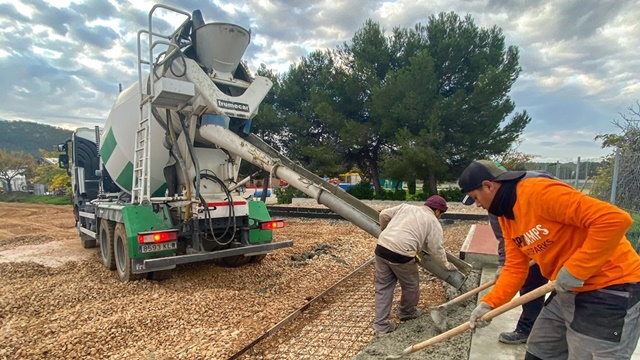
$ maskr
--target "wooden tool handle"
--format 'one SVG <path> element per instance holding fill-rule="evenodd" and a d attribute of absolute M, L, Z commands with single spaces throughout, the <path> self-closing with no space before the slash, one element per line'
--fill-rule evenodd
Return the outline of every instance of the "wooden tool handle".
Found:
<path fill-rule="evenodd" d="M 467 299 L 494 285 L 498 279 L 493 280 L 481 285 L 478 287 L 471 290 L 466 293 L 462 294 L 455 298 L 443 304 L 438 306 L 438 308 L 442 308 L 454 304 L 458 303 Z M 531 260 L 529 266 L 535 265 L 535 261 Z"/>
<path fill-rule="evenodd" d="M 457 297 L 443 304 L 438 306 L 438 308 L 441 308 L 446 307 L 453 304 L 456 304 L 465 300 L 492 286 L 496 283 L 496 279 L 481 285 L 480 286 L 460 295 Z"/>
<path fill-rule="evenodd" d="M 509 302 L 486 313 L 482 318 L 484 320 L 489 320 L 510 310 L 548 293 L 554 290 L 555 286 L 555 281 L 551 281 L 551 282 L 521 296 L 514 299 Z M 470 329 L 470 323 L 467 322 L 452 329 L 434 337 L 406 348 L 403 352 L 404 355 L 417 351 L 452 337 Z"/>

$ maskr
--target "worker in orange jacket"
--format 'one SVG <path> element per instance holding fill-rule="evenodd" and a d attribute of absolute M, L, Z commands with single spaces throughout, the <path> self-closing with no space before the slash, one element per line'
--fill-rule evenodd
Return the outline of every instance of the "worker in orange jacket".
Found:
<path fill-rule="evenodd" d="M 474 199 L 475 203 L 498 217 L 505 241 L 506 261 L 496 284 L 473 311 L 470 318 L 472 330 L 489 324 L 480 318 L 489 311 L 510 301 L 523 285 L 528 274 L 530 258 L 538 264 L 543 276 L 556 281 L 555 290 L 547 300 L 528 338 L 525 360 L 596 359 L 630 359 L 640 336 L 640 258 L 625 235 L 633 221 L 628 213 L 612 205 L 588 196 L 560 181 L 543 178 L 524 178 L 525 171 L 505 171 L 491 161 L 479 160 L 471 163 L 463 172 L 459 180 L 461 190 Z"/>

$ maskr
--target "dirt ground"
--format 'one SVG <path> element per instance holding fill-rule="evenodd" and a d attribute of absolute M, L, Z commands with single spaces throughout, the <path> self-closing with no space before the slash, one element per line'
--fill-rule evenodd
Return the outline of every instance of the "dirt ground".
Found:
<path fill-rule="evenodd" d="M 292 312 L 354 270 L 373 255 L 375 239 L 356 227 L 343 221 L 289 220 L 287 227 L 276 233 L 276 240 L 294 240 L 294 247 L 277 250 L 259 264 L 251 264 L 238 268 L 222 268 L 208 262 L 182 265 L 170 272 L 166 280 L 158 281 L 143 280 L 129 283 L 120 282 L 115 273 L 104 268 L 99 260 L 99 249 L 82 249 L 75 229 L 70 206 L 0 203 L 0 271 L 2 278 L 0 289 L 0 359 L 89 359 L 227 359 Z M 434 334 L 428 315 L 400 326 L 394 336 L 405 336 L 406 341 L 379 338 L 371 343 L 372 350 L 364 350 L 362 359 L 374 358 L 386 341 L 393 341 L 389 348 L 394 352 Z M 470 224 L 445 228 L 448 251 L 457 252 Z M 324 249 L 318 256 L 302 261 L 292 261 L 294 257 L 313 252 L 319 248 Z M 442 353 L 458 353 L 459 349 L 468 349 L 468 345 L 449 342 L 456 350 L 444 349 Z M 434 359 L 463 359 L 467 357 L 443 355 Z M 447 299 L 428 299 L 439 304 Z"/>
<path fill-rule="evenodd" d="M 69 261 L 76 261 L 88 259 L 93 252 L 83 250 L 77 237 L 77 233 L 71 213 L 71 206 L 59 206 L 34 204 L 0 203 L 0 263 L 30 261 L 43 265 L 53 267 L 59 266 Z"/>

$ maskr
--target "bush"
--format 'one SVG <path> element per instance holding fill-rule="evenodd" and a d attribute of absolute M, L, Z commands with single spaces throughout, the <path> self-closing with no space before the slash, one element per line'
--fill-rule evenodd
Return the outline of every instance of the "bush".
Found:
<path fill-rule="evenodd" d="M 389 200 L 393 200 L 406 201 L 407 197 L 407 192 L 403 189 L 399 189 L 401 190 L 396 190 L 392 192 L 392 198 Z"/>
<path fill-rule="evenodd" d="M 408 200 L 413 201 L 426 201 L 430 195 L 430 194 L 422 192 L 420 192 L 410 196 Z"/>
<path fill-rule="evenodd" d="M 358 199 L 365 200 L 370 200 L 374 198 L 374 192 L 371 183 L 361 181 L 361 182 L 347 189 L 347 192 Z"/>
<path fill-rule="evenodd" d="M 394 190 L 389 190 L 381 189 L 381 193 L 379 195 L 374 193 L 373 198 L 377 200 L 388 200 L 405 201 L 407 200 L 407 196 L 406 191 L 402 189 L 393 191 Z"/>
<path fill-rule="evenodd" d="M 14 192 L 0 194 L 0 202 L 6 202 L 29 203 L 40 203 L 58 205 L 68 205 L 72 204 L 71 196 L 67 195 L 59 196 L 38 196 L 31 194 L 23 192 L 14 191 Z"/>
<path fill-rule="evenodd" d="M 456 188 L 457 189 L 447 189 L 441 190 L 439 191 L 439 195 L 443 197 L 448 202 L 461 202 L 463 199 L 465 195 L 461 190 Z"/>
<path fill-rule="evenodd" d="M 276 188 L 275 187 L 274 192 L 277 198 L 277 204 L 291 204 L 293 198 L 308 198 L 308 196 L 301 191 L 291 186 L 284 187 Z"/>

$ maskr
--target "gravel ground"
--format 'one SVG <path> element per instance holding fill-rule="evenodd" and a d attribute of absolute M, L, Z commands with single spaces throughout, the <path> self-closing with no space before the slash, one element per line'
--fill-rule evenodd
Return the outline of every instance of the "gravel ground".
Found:
<path fill-rule="evenodd" d="M 82 249 L 75 231 L 70 206 L 64 206 L 0 203 L 0 272 L 4 275 L 0 290 L 0 359 L 80 359 L 89 358 L 112 359 L 226 359 L 293 311 L 355 269 L 372 256 L 375 239 L 351 224 L 341 221 L 289 220 L 286 228 L 276 232 L 276 240 L 294 240 L 294 246 L 276 251 L 259 264 L 252 264 L 239 268 L 223 268 L 210 263 L 199 263 L 180 266 L 163 281 L 144 280 L 122 284 L 114 273 L 100 265 L 98 249 Z M 445 230 L 449 250 L 456 254 L 468 230 L 469 222 Z M 314 252 L 319 248 L 324 249 L 318 256 L 302 261 L 293 261 L 291 257 Z M 428 301 L 439 304 L 445 300 L 442 296 Z"/>

